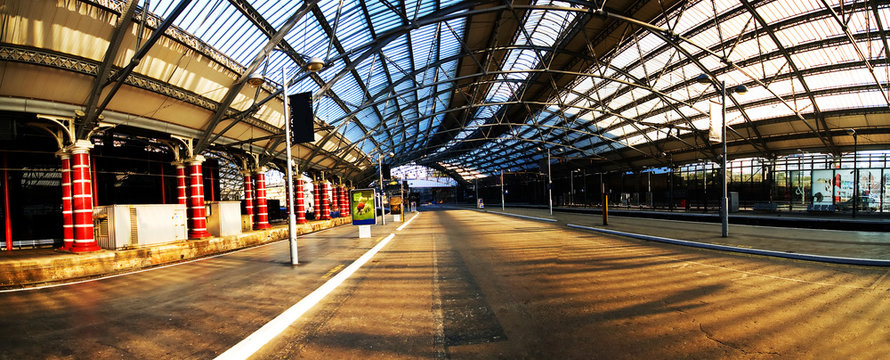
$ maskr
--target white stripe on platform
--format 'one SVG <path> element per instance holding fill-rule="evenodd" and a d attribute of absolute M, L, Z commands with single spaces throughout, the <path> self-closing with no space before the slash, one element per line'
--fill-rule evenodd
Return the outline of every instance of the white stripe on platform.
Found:
<path fill-rule="evenodd" d="M 374 247 L 317 289 L 259 329 L 231 348 L 219 355 L 216 359 L 246 359 L 287 328 L 331 292 L 347 279 L 393 239 L 395 235 L 391 233 Z"/>

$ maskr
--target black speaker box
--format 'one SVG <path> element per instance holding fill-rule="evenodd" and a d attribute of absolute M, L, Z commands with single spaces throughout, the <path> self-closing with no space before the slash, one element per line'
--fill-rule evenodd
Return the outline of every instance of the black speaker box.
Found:
<path fill-rule="evenodd" d="M 291 129 L 292 133 L 291 142 L 295 144 L 298 143 L 314 142 L 314 116 L 312 111 L 311 92 L 299 93 L 288 96 L 291 120 Z"/>

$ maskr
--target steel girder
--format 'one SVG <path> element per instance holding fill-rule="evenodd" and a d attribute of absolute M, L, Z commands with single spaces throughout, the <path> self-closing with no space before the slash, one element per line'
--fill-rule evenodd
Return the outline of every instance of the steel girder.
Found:
<path fill-rule="evenodd" d="M 108 75 L 111 67 L 125 33 L 129 28 L 137 0 L 132 0 L 126 6 L 106 51 L 106 55 L 98 75 L 86 106 L 86 115 L 77 127 L 76 136 L 79 139 L 84 137 L 95 128 L 98 122 L 98 118 L 119 89 L 155 43 L 165 34 L 167 28 L 171 26 L 173 22 L 187 7 L 191 0 L 181 0 L 168 17 L 155 30 L 146 42 L 139 47 L 127 65 L 113 74 L 109 79 Z M 100 94 L 107 85 L 112 86 L 100 103 L 98 103 Z"/>
<path fill-rule="evenodd" d="M 232 113 L 229 107 L 246 83 L 249 76 L 253 74 L 269 53 L 280 43 L 283 38 L 296 23 L 301 18 L 309 12 L 311 7 L 315 6 L 318 0 L 308 0 L 295 12 L 269 40 L 260 53 L 256 55 L 251 63 L 245 70 L 235 81 L 229 89 L 205 127 L 204 133 L 195 146 L 195 153 L 199 153 L 206 149 L 210 144 L 209 140 L 213 134 L 215 129 L 225 116 Z"/>
<path fill-rule="evenodd" d="M 0 60 L 17 62 L 50 67 L 92 76 L 97 76 L 101 65 L 99 62 L 49 51 L 6 44 L 2 44 L 0 48 Z M 208 110 L 214 110 L 218 107 L 218 103 L 199 94 L 177 87 L 173 86 L 168 83 L 139 74 L 130 74 L 125 81 L 127 85 L 159 94 Z M 253 118 L 244 118 L 245 122 L 263 131 L 272 133 L 280 132 L 280 129 L 260 120 Z"/>

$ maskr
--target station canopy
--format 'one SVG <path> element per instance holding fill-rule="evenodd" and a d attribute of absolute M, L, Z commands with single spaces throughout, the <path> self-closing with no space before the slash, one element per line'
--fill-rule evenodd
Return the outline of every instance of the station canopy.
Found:
<path fill-rule="evenodd" d="M 273 34 L 295 17 L 297 21 L 257 69 L 270 79 L 289 78 L 289 93 L 312 92 L 316 120 L 342 136 L 333 153 L 346 149 L 360 149 L 366 156 L 364 165 L 369 172 L 380 159 L 394 166 L 415 162 L 469 178 L 538 168 L 549 154 L 555 165 L 609 169 L 660 167 L 697 161 L 717 161 L 721 153 L 720 143 L 709 139 L 709 128 L 720 125 L 721 83 L 731 90 L 743 84 L 748 92 L 726 91 L 726 139 L 730 158 L 753 157 L 772 158 L 805 150 L 836 154 L 852 150 L 851 128 L 859 134 L 859 148 L 884 148 L 890 143 L 888 46 L 887 35 L 890 1 L 753 0 L 519 1 L 378 0 L 352 1 L 209 0 L 192 3 L 173 23 L 246 67 L 261 53 Z M 162 20 L 177 6 L 178 0 L 139 1 Z M 327 66 L 317 74 L 301 71 L 310 57 L 323 59 Z M 710 82 L 696 81 L 703 73 Z"/>

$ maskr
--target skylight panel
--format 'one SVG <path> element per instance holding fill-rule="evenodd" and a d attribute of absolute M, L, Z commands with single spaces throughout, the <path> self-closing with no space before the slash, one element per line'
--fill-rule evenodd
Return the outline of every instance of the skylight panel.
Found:
<path fill-rule="evenodd" d="M 762 54 L 767 54 L 775 51 L 778 49 L 769 37 L 762 36 L 758 38 L 753 38 L 739 42 L 730 54 L 730 58 L 736 61 L 740 61 L 753 58 Z"/>
<path fill-rule="evenodd" d="M 305 55 L 325 58 L 327 49 L 329 42 L 329 38 L 314 16 L 308 14 L 300 19 L 300 20 L 285 37 L 285 40 L 298 52 Z"/>
<path fill-rule="evenodd" d="M 554 45 L 560 33 L 564 31 L 563 27 L 575 17 L 574 13 L 562 11 L 546 10 L 531 10 L 523 25 L 528 38 L 522 33 L 518 34 L 516 43 L 520 45 L 530 43 L 539 46 L 548 47 Z M 502 67 L 502 71 L 513 71 L 519 69 L 533 69 L 541 62 L 539 55 L 546 56 L 546 54 L 532 50 L 517 49 L 509 51 Z M 486 97 L 486 102 L 503 102 L 512 98 L 519 85 L 505 82 L 492 87 Z M 490 109 L 494 107 L 486 107 L 477 111 L 474 117 L 474 123 L 487 121 L 497 112 Z M 529 77 L 529 72 L 513 72 L 499 78 L 504 79 L 524 80 Z M 465 128 L 456 138 L 465 139 L 473 130 Z M 545 4 L 559 4 L 559 6 L 569 6 L 568 4 L 549 2 L 541 2 Z"/>
<path fill-rule="evenodd" d="M 398 14 L 394 12 L 381 2 L 376 2 L 373 1 L 369 2 L 365 2 L 365 6 L 367 7 L 372 26 L 375 32 L 378 34 L 388 31 L 402 24 L 402 17 Z"/>
<path fill-rule="evenodd" d="M 779 41 L 787 46 L 794 46 L 800 44 L 812 42 L 819 39 L 841 35 L 843 33 L 836 24 L 833 26 L 828 22 L 834 22 L 834 20 L 829 18 L 822 18 L 824 19 L 813 20 L 801 23 L 791 27 L 785 28 L 775 32 L 775 34 Z M 817 24 L 823 25 L 821 31 L 817 29 Z"/>
<path fill-rule="evenodd" d="M 637 44 L 640 50 L 644 54 L 649 54 L 653 51 L 659 48 L 665 44 L 663 40 L 659 37 L 653 33 L 649 32 L 643 34 L 639 40 Z"/>
<path fill-rule="evenodd" d="M 745 106 L 745 112 L 753 122 L 754 121 L 786 116 L 793 116 L 794 112 L 782 104 L 767 104 L 769 105 L 749 106 Z"/>
<path fill-rule="evenodd" d="M 359 85 L 353 76 L 346 76 L 332 86 L 332 91 L 349 106 L 352 110 L 360 104 L 361 104 L 364 98 L 364 93 L 358 89 Z M 355 91 L 349 91 L 351 90 L 357 90 Z"/>
<path fill-rule="evenodd" d="M 411 43 L 414 54 L 414 61 L 417 66 L 425 66 L 435 54 L 436 37 L 438 25 L 432 24 L 411 31 L 410 34 Z"/>
<path fill-rule="evenodd" d="M 836 94 L 816 97 L 816 101 L 820 108 L 824 111 L 851 109 L 882 106 L 886 106 L 886 102 L 880 92 L 874 91 L 864 92 Z"/>
<path fill-rule="evenodd" d="M 344 6 L 340 16 L 340 22 L 338 26 L 336 35 L 341 44 L 347 51 L 364 44 L 371 42 L 373 38 L 368 28 L 368 24 L 360 8 L 361 4 L 358 0 L 353 2 L 344 2 Z"/>
<path fill-rule="evenodd" d="M 789 17 L 800 14 L 809 13 L 819 9 L 823 6 L 821 2 L 817 0 L 801 0 L 790 3 L 783 1 L 767 2 L 756 8 L 759 15 L 764 18 L 767 23 L 772 23 L 789 18 Z"/>
<path fill-rule="evenodd" d="M 813 91 L 824 89 L 838 88 L 846 86 L 869 84 L 873 84 L 873 79 L 869 71 L 864 67 L 861 68 L 833 71 L 826 73 L 810 75 L 806 78 L 807 83 Z"/>
<path fill-rule="evenodd" d="M 720 34 L 717 28 L 713 27 L 710 27 L 696 34 L 690 38 L 690 41 L 701 45 L 708 48 L 718 45 L 720 41 Z"/>
<path fill-rule="evenodd" d="M 326 96 L 318 99 L 313 99 L 313 107 L 316 108 L 315 115 L 328 123 L 338 123 L 346 114 L 343 110 L 332 98 Z"/>
<path fill-rule="evenodd" d="M 638 51 L 632 46 L 628 46 L 615 56 L 611 61 L 611 65 L 621 68 L 625 68 L 632 63 L 636 62 L 640 60 L 640 56 Z"/>
<path fill-rule="evenodd" d="M 644 63 L 639 63 L 638 65 L 633 67 L 633 68 L 628 70 L 628 72 L 634 79 L 628 79 L 629 81 L 633 81 L 636 79 L 640 79 L 645 80 L 649 76 L 654 75 L 649 72 L 652 66 L 648 65 Z"/>
<path fill-rule="evenodd" d="M 710 1 L 699 1 L 682 12 L 682 16 L 680 16 L 679 20 L 674 27 L 674 31 L 681 34 L 698 25 L 705 21 L 708 21 L 713 15 L 713 9 Z M 676 14 L 673 18 L 676 19 Z"/>
<path fill-rule="evenodd" d="M 619 119 L 613 116 L 608 116 L 603 118 L 595 124 L 596 128 L 599 129 L 605 129 L 610 127 L 619 122 Z"/>

